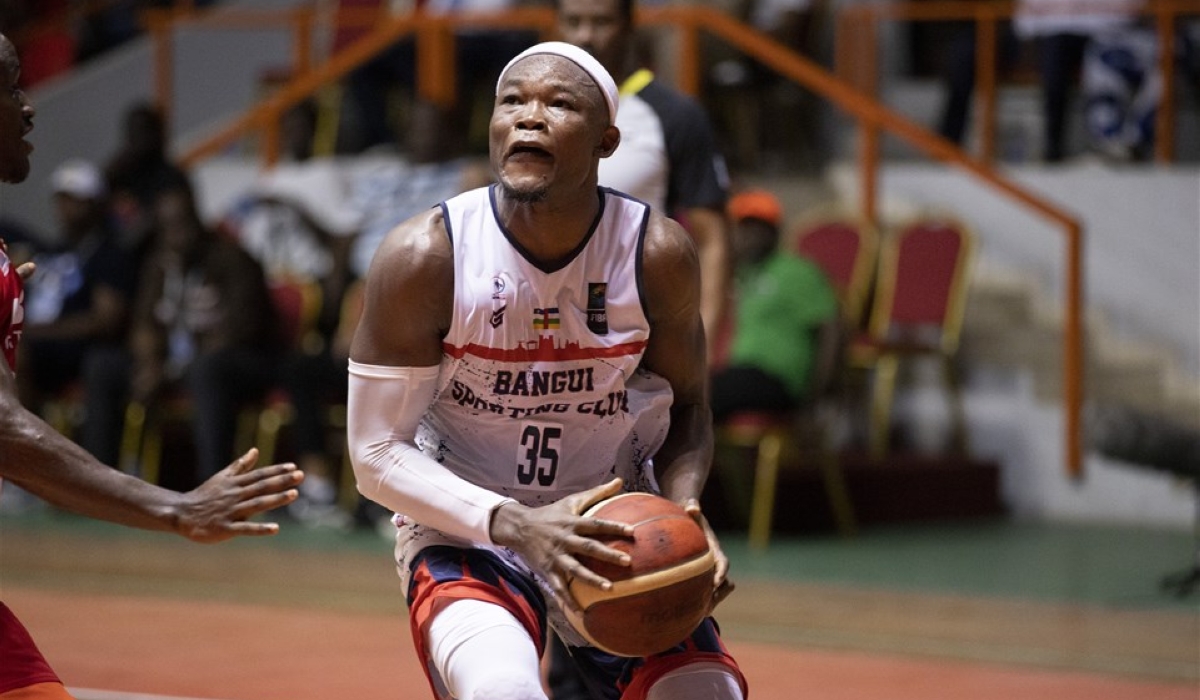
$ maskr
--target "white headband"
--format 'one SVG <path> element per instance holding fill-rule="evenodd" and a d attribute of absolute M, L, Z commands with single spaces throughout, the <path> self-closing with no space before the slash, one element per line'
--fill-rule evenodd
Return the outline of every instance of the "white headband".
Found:
<path fill-rule="evenodd" d="M 588 52 L 574 45 L 563 42 L 551 41 L 537 44 L 523 51 L 511 60 L 503 69 L 497 82 L 496 92 L 499 94 L 501 82 L 508 71 L 518 62 L 532 55 L 545 54 L 555 55 L 568 59 L 587 72 L 600 89 L 606 103 L 611 121 L 615 123 L 619 101 L 617 84 L 607 70 Z"/>

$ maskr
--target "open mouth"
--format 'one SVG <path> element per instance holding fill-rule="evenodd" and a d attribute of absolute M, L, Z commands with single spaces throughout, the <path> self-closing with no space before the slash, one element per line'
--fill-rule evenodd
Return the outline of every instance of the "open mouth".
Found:
<path fill-rule="evenodd" d="M 507 155 L 507 159 L 518 160 L 526 160 L 533 159 L 542 160 L 552 158 L 552 154 L 545 149 L 534 145 L 526 144 L 519 144 L 511 147 Z"/>

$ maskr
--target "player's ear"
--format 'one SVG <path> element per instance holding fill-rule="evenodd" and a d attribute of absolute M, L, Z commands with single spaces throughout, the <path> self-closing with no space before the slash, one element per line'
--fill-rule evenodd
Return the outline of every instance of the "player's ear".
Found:
<path fill-rule="evenodd" d="M 614 125 L 606 128 L 601 140 L 596 149 L 596 153 L 602 158 L 606 158 L 612 155 L 618 146 L 620 141 L 620 130 Z"/>

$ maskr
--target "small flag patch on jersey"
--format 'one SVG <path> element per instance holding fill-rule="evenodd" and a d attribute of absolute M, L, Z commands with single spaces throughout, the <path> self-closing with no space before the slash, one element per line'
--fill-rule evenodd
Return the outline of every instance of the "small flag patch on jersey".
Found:
<path fill-rule="evenodd" d="M 558 329 L 560 325 L 559 311 L 558 307 L 552 307 L 548 308 L 534 308 L 533 328 L 536 330 L 547 330 Z"/>

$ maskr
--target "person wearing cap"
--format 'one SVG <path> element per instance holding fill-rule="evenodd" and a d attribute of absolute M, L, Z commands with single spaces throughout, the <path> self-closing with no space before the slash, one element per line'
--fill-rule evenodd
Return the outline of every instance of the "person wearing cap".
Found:
<path fill-rule="evenodd" d="M 679 647 L 649 658 L 617 658 L 590 646 L 565 620 L 564 607 L 579 608 L 567 587 L 571 580 L 606 589 L 612 583 L 582 563 L 583 555 L 616 565 L 629 565 L 625 555 L 603 544 L 602 537 L 630 535 L 630 525 L 580 516 L 590 505 L 623 491 L 654 491 L 684 506 L 705 530 L 717 561 L 710 604 L 714 607 L 731 591 L 726 555 L 697 505 L 712 458 L 712 427 L 707 398 L 707 363 L 700 309 L 700 273 L 695 249 L 683 227 L 643 202 L 598 185 L 598 164 L 615 151 L 623 135 L 614 123 L 620 104 L 615 82 L 599 62 L 576 46 L 548 41 L 520 53 L 501 73 L 489 126 L 490 163 L 497 184 L 465 192 L 404 222 L 380 245 L 366 279 L 364 310 L 350 350 L 347 441 L 360 493 L 395 512 L 397 568 L 405 591 L 415 646 L 436 698 L 545 700 L 539 656 L 549 628 L 565 638 L 588 667 L 588 683 L 598 697 L 742 699 L 746 680 L 722 644 L 710 617 Z"/>
<path fill-rule="evenodd" d="M 729 186 L 728 171 L 709 117 L 699 102 L 665 84 L 639 62 L 634 21 L 635 0 L 555 0 L 557 37 L 591 52 L 618 82 L 621 108 L 616 124 L 624 135 L 622 147 L 600 165 L 600 183 L 641 199 L 658 210 L 680 221 L 692 237 L 700 255 L 702 294 L 701 310 L 711 354 L 716 333 L 726 309 L 730 269 L 729 231 L 723 212 Z"/>
<path fill-rule="evenodd" d="M 123 343 L 137 272 L 131 255 L 118 244 L 106 211 L 107 189 L 100 168 L 85 160 L 68 160 L 54 170 L 51 177 L 54 206 L 59 224 L 61 247 L 33 256 L 37 269 L 29 285 L 25 301 L 24 350 L 20 356 L 19 384 L 23 403 L 37 412 L 43 401 L 79 384 L 89 357 Z"/>
<path fill-rule="evenodd" d="M 735 256 L 733 327 L 725 362 L 713 372 L 710 398 L 715 422 L 720 423 L 738 410 L 793 411 L 817 391 L 830 376 L 836 359 L 840 333 L 838 299 L 828 279 L 816 264 L 779 247 L 783 210 L 777 198 L 767 190 L 751 190 L 735 194 L 728 203 L 728 214 L 734 226 L 733 241 Z"/>

